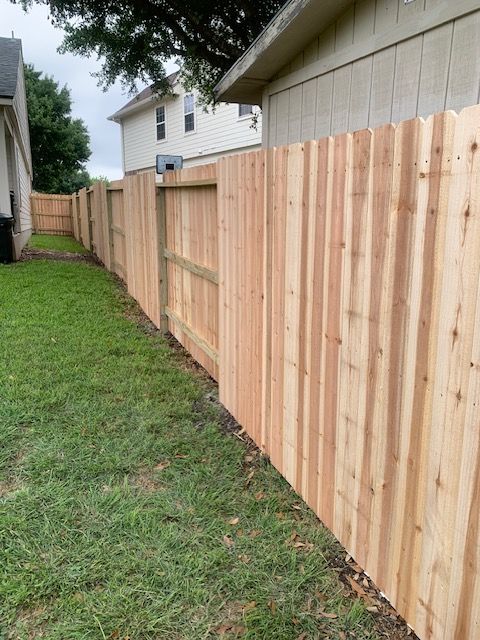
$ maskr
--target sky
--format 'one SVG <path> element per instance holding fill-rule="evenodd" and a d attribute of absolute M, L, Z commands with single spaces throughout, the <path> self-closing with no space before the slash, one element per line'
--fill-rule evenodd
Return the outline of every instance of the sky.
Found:
<path fill-rule="evenodd" d="M 7 0 L 0 0 L 0 37 L 10 37 L 13 30 L 15 37 L 22 40 L 23 54 L 25 62 L 33 64 L 36 69 L 52 76 L 62 86 L 66 84 L 71 90 L 73 116 L 83 119 L 87 126 L 90 135 L 92 155 L 87 165 L 90 174 L 96 176 L 103 175 L 112 180 L 123 177 L 120 140 L 120 126 L 106 119 L 131 98 L 118 82 L 106 92 L 97 86 L 97 79 L 89 75 L 100 68 L 100 63 L 95 57 L 87 59 L 69 54 L 58 54 L 57 49 L 62 40 L 63 30 L 54 28 L 48 20 L 48 8 L 42 5 L 34 5 L 27 14 L 17 5 L 13 5 Z"/>

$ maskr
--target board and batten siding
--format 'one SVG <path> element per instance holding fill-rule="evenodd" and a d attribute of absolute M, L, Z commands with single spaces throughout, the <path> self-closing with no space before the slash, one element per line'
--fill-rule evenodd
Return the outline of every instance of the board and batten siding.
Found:
<path fill-rule="evenodd" d="M 451 109 L 456 111 L 479 102 L 480 76 L 480 2 L 476 0 L 414 0 L 407 4 L 402 0 L 361 0 L 356 2 L 269 83 L 264 94 L 264 146 L 277 146 L 381 125 Z"/>
<path fill-rule="evenodd" d="M 261 117 L 255 131 L 252 127 L 252 117 L 238 118 L 239 108 L 237 104 L 219 104 L 213 112 L 206 112 L 196 101 L 195 120 L 195 132 L 184 133 L 184 115 L 183 108 L 185 91 L 177 85 L 174 90 L 177 94 L 174 98 L 164 101 L 153 101 L 140 110 L 122 118 L 122 136 L 125 173 L 154 168 L 157 154 L 183 155 L 185 167 L 211 162 L 225 153 L 234 153 L 247 151 L 261 147 Z M 155 108 L 165 104 L 166 120 L 166 139 L 160 142 L 156 141 L 156 131 Z"/>

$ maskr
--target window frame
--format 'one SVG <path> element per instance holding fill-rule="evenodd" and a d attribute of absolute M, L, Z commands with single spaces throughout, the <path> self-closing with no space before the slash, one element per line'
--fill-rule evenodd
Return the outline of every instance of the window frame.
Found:
<path fill-rule="evenodd" d="M 183 124 L 184 136 L 192 135 L 192 134 L 196 133 L 197 120 L 196 117 L 196 98 L 195 93 L 191 92 L 183 95 Z M 193 115 L 193 129 L 186 131 L 186 115 Z M 187 112 L 186 109 L 186 99 L 191 96 L 193 100 L 192 110 Z"/>
<path fill-rule="evenodd" d="M 156 144 L 161 144 L 167 141 L 167 112 L 166 103 L 161 104 L 155 105 L 154 109 L 155 131 L 155 140 Z M 164 123 L 164 128 L 165 134 L 164 138 L 158 139 L 158 126 Z M 164 118 L 163 122 L 158 122 L 157 117 L 157 111 L 163 107 L 164 113 Z"/>
<path fill-rule="evenodd" d="M 247 105 L 248 104 L 238 103 L 237 119 L 240 120 L 244 120 L 252 118 L 255 114 L 255 105 L 251 104 Z M 246 107 L 244 106 L 248 106 L 252 109 L 249 113 L 241 115 L 241 107 Z"/>

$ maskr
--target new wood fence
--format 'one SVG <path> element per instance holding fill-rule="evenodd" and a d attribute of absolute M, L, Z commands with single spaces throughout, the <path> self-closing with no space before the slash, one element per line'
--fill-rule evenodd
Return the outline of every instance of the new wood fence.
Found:
<path fill-rule="evenodd" d="M 71 196 L 67 195 L 43 194 L 35 192 L 31 194 L 31 211 L 33 228 L 35 233 L 40 234 L 63 235 L 73 235 L 72 202 Z"/>
<path fill-rule="evenodd" d="M 153 174 L 125 178 L 122 188 L 99 193 L 105 204 L 92 197 L 89 232 L 79 214 L 75 234 L 105 256 L 109 245 L 112 266 L 158 327 L 168 327 L 219 382 L 221 400 L 294 487 L 366 571 L 423 639 L 477 639 L 480 631 L 480 105 L 455 114 L 451 112 L 361 132 L 225 158 L 213 165 L 170 173 L 162 187 L 156 187 Z"/>

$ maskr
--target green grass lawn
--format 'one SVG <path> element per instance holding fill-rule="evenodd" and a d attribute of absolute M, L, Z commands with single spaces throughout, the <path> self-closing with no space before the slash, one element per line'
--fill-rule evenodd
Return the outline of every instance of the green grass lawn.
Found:
<path fill-rule="evenodd" d="M 88 251 L 72 237 L 66 236 L 61 236 L 34 234 L 30 239 L 28 246 L 35 249 L 44 249 L 59 252 L 65 252 L 83 254 L 88 254 Z"/>
<path fill-rule="evenodd" d="M 186 366 L 182 355 L 173 351 L 161 337 L 150 334 L 130 319 L 136 307 L 111 276 L 93 264 L 37 260 L 0 267 L 0 398 L 0 638 L 68 640 L 80 639 L 185 640 L 238 637 L 269 640 L 375 638 L 373 618 L 360 602 L 346 597 L 336 571 L 328 563 L 334 554 L 342 553 L 333 539 L 267 461 L 248 450 L 239 439 L 220 430 L 220 412 L 211 400 L 212 383 Z"/>

